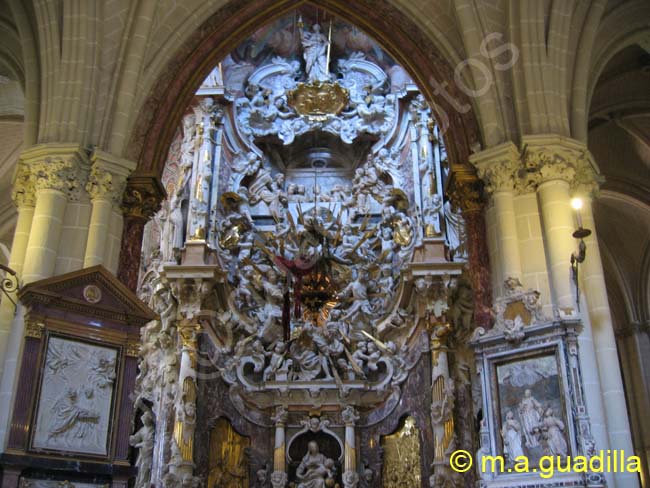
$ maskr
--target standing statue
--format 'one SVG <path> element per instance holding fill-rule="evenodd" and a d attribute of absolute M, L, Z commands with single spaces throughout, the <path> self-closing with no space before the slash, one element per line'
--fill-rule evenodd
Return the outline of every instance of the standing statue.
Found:
<path fill-rule="evenodd" d="M 302 19 L 300 19 L 298 25 L 300 29 L 302 46 L 303 46 L 303 55 L 306 65 L 306 72 L 310 83 L 329 81 L 330 76 L 327 57 L 327 53 L 329 42 L 326 36 L 321 32 L 319 24 L 314 24 L 312 33 L 303 29 Z"/>
<path fill-rule="evenodd" d="M 501 434 L 503 438 L 505 452 L 509 463 L 514 463 L 518 456 L 524 456 L 524 454 L 521 443 L 521 424 L 516 420 L 512 411 L 508 411 L 501 430 Z"/>
<path fill-rule="evenodd" d="M 130 445 L 139 450 L 135 465 L 138 469 L 138 474 L 133 488 L 144 488 L 149 486 L 150 482 L 153 459 L 155 426 L 153 416 L 150 410 L 146 409 L 142 416 L 143 425 L 138 431 L 129 437 L 129 441 Z"/>
<path fill-rule="evenodd" d="M 335 474 L 335 470 L 334 461 L 319 452 L 319 447 L 316 441 L 310 441 L 308 444 L 308 451 L 303 458 L 296 471 L 296 477 L 299 482 L 296 488 L 325 488 L 329 486 L 333 486 L 332 482 Z"/>
<path fill-rule="evenodd" d="M 563 432 L 565 428 L 564 423 L 554 415 L 553 409 L 549 407 L 544 413 L 544 416 L 541 422 L 541 428 L 546 444 L 546 448 L 547 454 L 557 456 L 566 456 L 568 452 L 567 444 Z"/>
<path fill-rule="evenodd" d="M 446 244 L 448 247 L 452 259 L 467 259 L 467 254 L 465 222 L 460 209 L 454 209 L 450 201 L 444 203 L 444 212 L 446 228 Z"/>
<path fill-rule="evenodd" d="M 539 444 L 538 440 L 539 426 L 541 418 L 542 408 L 541 404 L 533 397 L 530 389 L 526 389 L 524 393 L 524 397 L 519 404 L 519 414 L 522 421 L 525 438 L 527 447 L 532 448 L 537 447 Z"/>

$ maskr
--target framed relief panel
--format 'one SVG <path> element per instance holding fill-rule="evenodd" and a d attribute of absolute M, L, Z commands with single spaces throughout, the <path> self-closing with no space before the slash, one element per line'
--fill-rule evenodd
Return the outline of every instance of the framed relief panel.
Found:
<path fill-rule="evenodd" d="M 531 465 L 538 465 L 540 458 L 545 455 L 562 456 L 570 455 L 569 425 L 565 416 L 566 408 L 559 353 L 558 348 L 554 348 L 493 363 L 494 370 L 493 379 L 495 383 L 494 410 L 496 418 L 496 424 L 500 431 L 498 449 L 510 465 L 517 456 L 526 456 Z"/>
<path fill-rule="evenodd" d="M 101 346 L 50 334 L 47 344 L 31 447 L 35 450 L 43 450 L 82 453 L 88 455 L 109 456 L 109 432 L 112 416 L 119 349 Z"/>

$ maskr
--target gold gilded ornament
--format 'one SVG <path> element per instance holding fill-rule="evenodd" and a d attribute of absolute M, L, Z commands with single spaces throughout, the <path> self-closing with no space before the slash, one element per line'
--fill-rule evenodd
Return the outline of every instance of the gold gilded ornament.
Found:
<path fill-rule="evenodd" d="M 317 117 L 340 114 L 347 105 L 349 98 L 348 90 L 344 89 L 337 83 L 327 83 L 316 82 L 312 83 L 300 83 L 297 88 L 288 92 L 287 104 L 292 108 L 300 115 L 304 116 Z"/>

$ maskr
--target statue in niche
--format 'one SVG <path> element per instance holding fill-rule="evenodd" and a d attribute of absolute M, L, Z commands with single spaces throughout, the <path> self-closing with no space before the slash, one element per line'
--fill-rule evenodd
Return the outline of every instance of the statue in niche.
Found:
<path fill-rule="evenodd" d="M 526 442 L 525 443 L 528 448 L 534 448 L 539 446 L 539 433 L 541 417 L 543 412 L 542 405 L 533 397 L 530 389 L 526 389 L 524 393 L 524 397 L 520 402 L 518 407 L 519 411 L 519 415 L 522 421 L 524 434 Z"/>
<path fill-rule="evenodd" d="M 326 36 L 322 33 L 318 24 L 314 24 L 312 28 L 312 33 L 304 29 L 304 25 L 300 17 L 298 24 L 303 50 L 303 55 L 306 66 L 305 70 L 307 74 L 307 78 L 310 83 L 317 83 L 329 81 L 330 77 L 327 57 L 327 53 L 329 42 Z"/>
<path fill-rule="evenodd" d="M 564 423 L 554 415 L 554 410 L 550 407 L 545 410 L 545 411 L 540 424 L 540 428 L 542 436 L 545 441 L 545 449 L 547 454 L 557 456 L 566 456 L 568 452 L 567 444 L 563 433 L 565 429 Z"/>
<path fill-rule="evenodd" d="M 514 463 L 517 457 L 524 456 L 521 441 L 521 425 L 515 418 L 513 412 L 509 410 L 506 415 L 506 418 L 502 426 L 501 433 L 504 444 L 504 450 L 507 456 L 508 463 Z"/>
<path fill-rule="evenodd" d="M 441 195 L 435 194 L 429 197 L 425 197 L 423 203 L 423 217 L 425 229 L 425 237 L 433 237 L 441 235 L 441 223 L 440 219 L 443 206 Z"/>
<path fill-rule="evenodd" d="M 446 241 L 452 260 L 463 259 L 467 259 L 466 237 L 465 222 L 460 210 L 455 208 L 448 200 L 444 205 L 444 210 L 446 229 Z"/>
<path fill-rule="evenodd" d="M 296 488 L 324 488 L 334 486 L 334 481 L 336 474 L 335 464 L 333 460 L 320 453 L 318 443 L 312 440 L 308 444 L 308 450 L 301 462 L 296 471 L 296 477 L 299 483 Z"/>
<path fill-rule="evenodd" d="M 170 204 L 170 211 L 168 221 L 169 229 L 168 234 L 171 235 L 171 249 L 167 249 L 163 258 L 166 262 L 175 260 L 175 253 L 184 246 L 184 238 L 185 224 L 182 206 L 182 197 L 177 193 L 172 198 Z"/>
<path fill-rule="evenodd" d="M 143 425 L 139 430 L 129 437 L 129 444 L 139 451 L 135 464 L 138 469 L 138 474 L 134 486 L 136 488 L 148 488 L 150 484 L 151 474 L 153 459 L 154 443 L 155 425 L 153 415 L 151 411 L 147 406 L 141 418 Z M 141 400 L 136 401 L 142 406 L 144 405 Z"/>

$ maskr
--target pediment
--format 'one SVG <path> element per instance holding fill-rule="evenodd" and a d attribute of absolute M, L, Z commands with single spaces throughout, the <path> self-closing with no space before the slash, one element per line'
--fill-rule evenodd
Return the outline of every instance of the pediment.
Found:
<path fill-rule="evenodd" d="M 37 281 L 24 286 L 19 293 L 19 299 L 26 305 L 43 311 L 48 310 L 59 310 L 73 313 L 91 318 L 107 319 L 126 324 L 140 326 L 155 318 L 156 314 L 102 265 L 98 265 L 77 271 Z"/>

